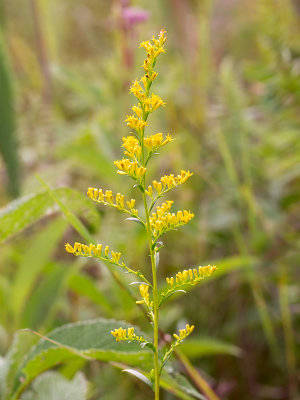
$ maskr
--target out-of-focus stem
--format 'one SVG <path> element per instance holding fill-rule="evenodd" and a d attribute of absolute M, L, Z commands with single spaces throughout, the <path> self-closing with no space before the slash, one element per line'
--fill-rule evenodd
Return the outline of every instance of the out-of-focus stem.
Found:
<path fill-rule="evenodd" d="M 220 400 L 220 399 L 214 392 L 206 381 L 196 370 L 192 365 L 188 359 L 180 350 L 176 349 L 175 353 L 176 357 L 181 363 L 184 367 L 187 373 L 190 377 L 194 383 L 196 387 L 202 391 L 207 397 L 210 400 Z"/>

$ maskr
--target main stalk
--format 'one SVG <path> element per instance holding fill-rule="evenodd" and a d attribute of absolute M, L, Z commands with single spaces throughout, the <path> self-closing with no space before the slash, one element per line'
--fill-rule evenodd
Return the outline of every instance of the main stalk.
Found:
<path fill-rule="evenodd" d="M 154 361 L 155 383 L 155 400 L 159 400 L 159 385 L 160 375 L 159 371 L 158 348 L 158 329 L 159 325 L 158 310 L 158 297 L 157 282 L 156 265 L 155 261 L 152 236 L 151 232 L 150 223 L 149 212 L 145 193 L 143 193 L 146 221 L 146 225 L 148 241 L 150 253 L 152 271 L 152 275 L 153 283 L 152 281 L 153 291 L 153 319 L 154 341 L 155 350 L 154 355 Z"/>

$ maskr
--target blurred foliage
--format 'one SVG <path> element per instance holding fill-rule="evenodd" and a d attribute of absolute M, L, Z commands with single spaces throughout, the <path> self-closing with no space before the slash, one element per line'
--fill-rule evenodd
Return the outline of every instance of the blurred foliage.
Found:
<path fill-rule="evenodd" d="M 6 53 L 1 45 L 0 64 L 0 113 L 1 157 L 0 170 L 1 182 L 11 182 L 11 193 L 18 194 L 18 163 L 22 173 L 22 197 L 11 203 L 4 185 L 0 190 L 0 238 L 1 246 L 0 273 L 0 339 L 1 365 L 12 355 L 14 332 L 22 328 L 36 329 L 43 334 L 64 324 L 98 317 L 124 319 L 146 329 L 147 323 L 128 295 L 104 265 L 92 261 L 76 260 L 64 253 L 64 243 L 82 239 L 79 235 L 87 234 L 127 255 L 128 264 L 147 272 L 148 261 L 143 230 L 129 221 L 120 222 L 118 213 L 96 208 L 82 197 L 89 186 L 108 188 L 131 196 L 124 183 L 111 167 L 111 161 L 118 158 L 120 138 L 128 131 L 124 120 L 131 104 L 128 88 L 142 62 L 142 53 L 135 50 L 138 43 L 163 28 L 168 31 L 168 49 L 164 63 L 159 68 L 157 92 L 167 103 L 166 113 L 159 113 L 153 123 L 176 136 L 170 153 L 156 166 L 155 177 L 186 167 L 196 173 L 184 189 L 174 194 L 196 214 L 195 222 L 181 231 L 166 237 L 160 263 L 162 275 L 173 275 L 182 268 L 211 263 L 219 267 L 215 277 L 184 297 L 174 296 L 173 303 L 162 308 L 162 328 L 168 332 L 176 331 L 175 320 L 184 325 L 187 319 L 196 326 L 194 335 L 182 350 L 221 399 L 238 400 L 299 399 L 300 317 L 299 257 L 300 199 L 300 46 L 299 42 L 300 26 L 299 1 L 277 0 L 166 0 L 140 1 L 68 0 L 62 1 L 30 0 L 4 0 L 1 15 Z M 152 399 L 151 390 L 134 377 L 119 372 L 120 366 L 85 361 L 77 356 L 64 361 L 55 371 L 41 374 L 21 397 L 25 399 L 41 398 L 42 390 L 50 390 L 52 380 L 58 381 L 57 393 L 72 394 L 75 387 L 88 399 L 129 399 Z M 24 352 L 15 358 L 15 371 L 23 365 L 25 350 L 33 344 L 27 337 Z M 168 400 L 179 396 L 170 394 L 172 370 L 163 397 Z M 54 190 L 44 192 L 36 173 Z M 69 216 L 63 207 L 54 205 L 57 198 L 71 209 Z M 181 398 L 198 398 L 191 388 Z M 16 156 L 16 133 L 18 137 L 18 160 Z M 10 380 L 16 379 L 12 368 Z"/>

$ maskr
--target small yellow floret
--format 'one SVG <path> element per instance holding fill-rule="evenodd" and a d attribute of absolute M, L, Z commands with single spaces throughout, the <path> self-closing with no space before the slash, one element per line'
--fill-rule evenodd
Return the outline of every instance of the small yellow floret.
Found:
<path fill-rule="evenodd" d="M 126 330 L 121 327 L 117 329 L 116 328 L 113 332 L 112 330 L 111 333 L 115 338 L 117 342 L 122 341 L 135 340 L 141 342 L 145 342 L 146 340 L 141 336 L 137 336 L 134 331 L 134 327 L 131 327 Z"/>
<path fill-rule="evenodd" d="M 180 342 L 182 341 L 193 332 L 194 328 L 194 325 L 192 325 L 186 324 L 186 327 L 183 329 L 179 330 L 179 335 L 175 334 L 173 334 L 173 337 L 177 340 L 175 341 Z"/>
<path fill-rule="evenodd" d="M 142 298 L 142 300 L 140 300 L 136 301 L 136 304 L 146 304 L 149 308 L 151 307 L 149 291 L 149 286 L 145 284 L 140 284 L 139 287 L 140 294 Z"/>

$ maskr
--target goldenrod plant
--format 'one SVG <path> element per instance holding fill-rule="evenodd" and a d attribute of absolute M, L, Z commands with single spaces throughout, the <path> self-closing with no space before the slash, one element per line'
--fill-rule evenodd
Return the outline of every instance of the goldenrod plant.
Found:
<path fill-rule="evenodd" d="M 154 364 L 153 368 L 147 375 L 155 394 L 155 400 L 159 399 L 160 378 L 163 368 L 175 349 L 194 331 L 194 325 L 187 324 L 178 334 L 173 334 L 174 340 L 169 347 L 161 352 L 159 348 L 159 311 L 164 302 L 175 293 L 196 285 L 215 271 L 216 267 L 212 266 L 199 267 L 178 272 L 175 277 L 166 278 L 167 287 L 159 291 L 157 274 L 159 259 L 159 253 L 164 244 L 159 240 L 166 232 L 174 230 L 188 223 L 195 215 L 189 210 L 170 211 L 174 203 L 171 199 L 158 203 L 167 193 L 184 183 L 193 175 L 190 171 L 183 170 L 177 175 L 172 174 L 163 176 L 158 180 L 148 182 L 147 177 L 152 158 L 157 155 L 160 148 L 169 144 L 175 139 L 169 134 L 158 133 L 147 136 L 146 131 L 150 114 L 166 104 L 160 97 L 150 91 L 152 85 L 158 74 L 154 69 L 159 55 L 165 52 L 164 46 L 166 41 L 165 31 L 161 30 L 157 38 L 153 37 L 150 41 L 142 42 L 140 46 L 146 50 L 146 58 L 143 65 L 144 73 L 140 80 L 135 80 L 130 87 L 130 91 L 138 100 L 137 104 L 132 107 L 133 114 L 127 116 L 125 121 L 131 130 L 129 136 L 123 138 L 124 157 L 114 162 L 117 169 L 117 173 L 131 178 L 135 187 L 140 189 L 143 207 L 137 207 L 138 199 L 126 199 L 120 192 L 115 195 L 108 189 L 89 188 L 87 192 L 89 198 L 102 205 L 112 207 L 129 215 L 129 219 L 141 223 L 146 231 L 150 255 L 152 278 L 148 278 L 139 271 L 127 266 L 120 252 L 111 251 L 107 245 L 82 244 L 77 242 L 72 246 L 66 243 L 66 251 L 77 256 L 93 257 L 119 267 L 139 278 L 139 292 L 140 300 L 135 302 L 145 307 L 150 320 L 153 331 L 153 340 L 149 341 L 142 336 L 136 335 L 133 327 L 126 328 L 118 327 L 111 331 L 117 342 L 122 341 L 138 341 L 142 347 L 148 346 L 153 352 Z"/>

